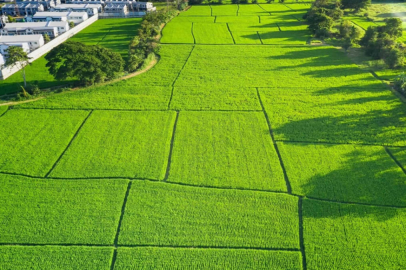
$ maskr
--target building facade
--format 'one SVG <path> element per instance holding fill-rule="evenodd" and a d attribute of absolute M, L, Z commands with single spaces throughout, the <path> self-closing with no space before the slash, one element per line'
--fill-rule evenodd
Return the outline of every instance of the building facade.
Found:
<path fill-rule="evenodd" d="M 69 23 L 65 21 L 57 22 L 51 21 L 46 22 L 37 22 L 15 23 L 7 23 L 0 31 L 0 35 L 34 35 L 38 34 L 45 35 L 45 34 L 52 38 L 56 37 L 61 34 L 69 30 Z"/>
<path fill-rule="evenodd" d="M 90 16 L 92 16 L 102 11 L 102 5 L 100 4 L 61 4 L 51 8 L 51 11 L 60 12 L 67 12 L 71 11 L 78 12 L 85 12 Z"/>
<path fill-rule="evenodd" d="M 29 52 L 41 47 L 45 44 L 44 39 L 42 35 L 20 35 L 16 36 L 0 36 L 0 53 L 6 56 L 8 47 L 12 46 L 16 46 L 21 47 L 23 48 L 25 52 L 29 53 Z"/>

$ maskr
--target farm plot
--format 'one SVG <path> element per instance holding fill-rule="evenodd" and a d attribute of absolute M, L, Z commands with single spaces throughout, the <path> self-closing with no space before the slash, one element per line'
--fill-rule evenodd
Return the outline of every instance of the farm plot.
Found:
<path fill-rule="evenodd" d="M 193 23 L 189 22 L 175 23 L 171 23 L 167 24 L 165 28 L 163 30 L 163 34 L 161 39 L 161 43 L 189 43 L 193 44 L 194 42 L 194 38 L 192 33 L 193 29 Z"/>
<path fill-rule="evenodd" d="M 206 89 L 184 87 L 186 88 L 175 88 L 170 108 L 173 110 L 261 110 L 261 108 L 255 88 L 237 89 L 232 88 L 230 89 L 226 88 Z"/>
<path fill-rule="evenodd" d="M 403 169 L 406 170 L 406 149 L 392 148 L 391 147 L 390 151 L 394 156 L 398 162 L 402 165 Z"/>
<path fill-rule="evenodd" d="M 212 16 L 212 11 L 210 6 L 204 5 L 200 6 L 194 5 L 186 12 L 182 12 L 178 15 L 181 16 Z"/>
<path fill-rule="evenodd" d="M 227 24 L 221 23 L 211 24 L 199 23 L 195 23 L 193 27 L 193 31 L 195 38 L 197 44 L 234 44 L 232 36 L 228 28 Z"/>
<path fill-rule="evenodd" d="M 212 11 L 212 15 L 215 16 L 237 16 L 238 6 L 239 5 L 213 5 L 212 7 L 211 5 Z"/>
<path fill-rule="evenodd" d="M 175 136 L 171 167 L 168 181 L 194 185 L 272 190 L 287 190 L 284 178 L 277 154 L 273 146 L 265 118 L 262 112 L 182 112 L 180 114 Z"/>
<path fill-rule="evenodd" d="M 16 176 L 1 175 L 0 181 L 1 185 L 0 192 L 0 214 L 1 218 L 0 223 L 0 243 L 39 244 L 113 244 L 124 198 L 128 183 L 128 180 L 81 180 L 63 180 L 35 179 Z"/>
<path fill-rule="evenodd" d="M 181 248 L 176 249 L 170 248 L 119 248 L 117 259 L 115 266 L 115 270 L 126 269 L 216 269 L 220 270 L 227 269 L 267 269 L 284 270 L 288 269 L 297 270 L 302 269 L 302 261 L 300 252 L 273 251 L 251 250 L 215 249 Z"/>
<path fill-rule="evenodd" d="M 307 31 L 308 27 L 308 25 L 301 22 L 279 22 L 278 25 L 280 27 L 281 31 Z"/>
<path fill-rule="evenodd" d="M 176 17 L 175 17 L 166 25 L 164 29 L 169 25 L 173 23 L 210 23 L 214 23 L 215 17 L 207 16 L 209 17 L 200 16 L 196 16 L 194 17 L 190 16 L 191 17 L 186 16 L 178 16 Z"/>
<path fill-rule="evenodd" d="M 232 32 L 233 36 L 234 39 L 236 44 L 244 44 L 242 45 L 249 44 L 262 44 L 262 42 L 260 36 L 258 32 Z"/>
<path fill-rule="evenodd" d="M 284 194 L 279 194 L 232 190 L 223 190 L 181 186 L 155 182 L 135 181 L 132 185 L 126 206 L 125 213 L 120 231 L 119 244 L 128 245 L 148 245 L 188 247 L 235 247 L 282 248 L 299 249 L 299 225 L 297 212 L 298 204 L 297 198 Z"/>
<path fill-rule="evenodd" d="M 264 22 L 258 23 L 244 23 L 241 22 L 237 23 L 229 23 L 228 25 L 230 29 L 231 32 L 248 32 L 267 31 L 272 31 L 279 32 L 279 28 L 278 28 L 276 23 L 262 23 Z"/>
<path fill-rule="evenodd" d="M 259 22 L 259 16 L 217 16 L 215 22 L 218 23 L 231 23 L 250 24 L 258 24 Z"/>
<path fill-rule="evenodd" d="M 273 128 L 277 140 L 291 141 L 314 142 L 347 143 L 406 146 L 406 106 L 386 89 L 380 90 L 373 90 L 368 88 L 348 89 L 343 88 L 313 91 L 293 89 L 261 89 L 261 97 Z"/>
<path fill-rule="evenodd" d="M 242 16 L 263 15 L 269 15 L 269 12 L 261 7 L 260 5 L 239 5 L 238 14 L 238 16 Z"/>
<path fill-rule="evenodd" d="M 173 127 L 175 119 L 175 112 L 127 112 L 95 111 L 84 126 L 51 174 L 52 177 L 73 178 L 102 177 L 127 177 L 142 178 L 163 179 L 166 170 Z"/>
<path fill-rule="evenodd" d="M 194 50 L 185 67 L 175 84 L 178 87 L 194 87 L 215 88 L 220 85 L 225 88 L 260 87 L 285 87 L 302 89 L 307 88 L 319 88 L 319 90 L 342 87 L 351 88 L 367 87 L 371 89 L 387 89 L 369 73 L 361 70 L 354 64 L 340 51 L 332 47 L 279 46 L 218 46 L 196 45 Z"/>
<path fill-rule="evenodd" d="M 304 211 L 303 215 L 304 223 L 304 239 L 308 269 L 330 269 L 334 270 L 343 269 L 406 269 L 406 253 L 403 251 L 406 244 L 406 235 L 400 232 L 405 231 L 406 223 L 406 209 L 385 208 L 314 201 L 305 199 L 303 203 Z"/>
<path fill-rule="evenodd" d="M 263 44 L 270 44 L 279 45 L 283 44 L 290 45 L 305 45 L 307 41 L 311 38 L 311 36 L 307 30 L 302 30 L 304 31 L 282 31 L 278 32 L 274 31 L 270 32 L 259 32 L 259 34 Z"/>
<path fill-rule="evenodd" d="M 406 206 L 406 175 L 386 152 L 384 148 L 380 146 L 332 145 L 319 145 L 288 143 L 281 143 L 279 148 L 283 159 L 288 177 L 292 186 L 292 192 L 297 194 L 315 198 L 321 198 L 341 201 L 366 203 L 382 205 L 401 205 Z"/>
<path fill-rule="evenodd" d="M 39 110 L 10 110 L 5 115 L 0 118 L 0 142 L 0 171 L 10 173 L 24 174 L 34 176 L 45 176 L 63 152 L 89 112 L 83 111 L 61 111 Z"/>
<path fill-rule="evenodd" d="M 113 255 L 113 248 L 105 247 L 66 247 L 60 246 L 56 247 L 52 246 L 38 246 L 34 247 L 28 246 L 0 246 L 0 264 L 1 269 L 41 269 L 45 270 L 66 269 L 75 269 L 106 270 L 110 269 L 110 262 Z"/>
<path fill-rule="evenodd" d="M 311 8 L 311 4 L 309 3 L 287 3 L 286 6 L 291 9 L 297 11 L 306 11 L 310 9 Z"/>
<path fill-rule="evenodd" d="M 23 104 L 18 107 L 33 108 L 75 108 L 98 109 L 115 109 L 158 110 L 166 110 L 168 105 L 172 91 L 172 85 L 176 80 L 183 66 L 187 60 L 193 47 L 189 45 L 164 45 L 160 51 L 161 59 L 157 65 L 149 71 L 136 77 L 115 83 L 91 87 L 75 91 L 58 94 L 36 102 Z"/>
<path fill-rule="evenodd" d="M 6 113 L 8 109 L 8 107 L 6 106 L 0 106 L 0 117 Z"/>
<path fill-rule="evenodd" d="M 292 11 L 286 5 L 278 4 L 259 4 L 260 7 L 265 10 L 269 12 L 271 12 L 272 15 L 275 15 L 272 13 L 285 13 L 283 12 Z"/>

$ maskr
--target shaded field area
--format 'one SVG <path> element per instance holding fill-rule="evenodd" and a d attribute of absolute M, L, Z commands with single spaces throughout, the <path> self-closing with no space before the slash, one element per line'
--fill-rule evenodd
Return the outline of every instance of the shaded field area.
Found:
<path fill-rule="evenodd" d="M 125 58 L 128 54 L 128 44 L 133 37 L 137 35 L 138 28 L 141 22 L 141 18 L 135 18 L 131 19 L 105 19 L 97 21 L 68 40 L 81 42 L 88 45 L 100 45 L 119 53 Z M 41 88 L 47 88 L 69 84 L 75 82 L 71 80 L 63 81 L 57 81 L 50 75 L 46 66 L 47 62 L 43 56 L 35 61 L 29 66 L 26 69 L 27 84 L 37 85 Z M 21 72 L 17 72 L 5 80 L 0 80 L 0 96 L 21 91 L 21 86 L 23 86 L 23 80 Z"/>
<path fill-rule="evenodd" d="M 180 41 L 162 45 L 159 62 L 148 72 L 122 81 L 54 95 L 41 100 L 7 108 L 0 107 L 0 214 L 0 253 L 0 268 L 15 269 L 292 269 L 302 270 L 381 269 L 397 270 L 406 268 L 405 246 L 406 208 L 406 106 L 383 83 L 351 62 L 342 51 L 330 46 L 278 45 L 255 43 L 233 44 L 237 40 L 256 40 L 245 37 L 253 25 L 259 41 L 261 25 L 267 23 L 269 32 L 304 31 L 302 22 L 276 21 L 273 16 L 283 16 L 293 11 L 297 17 L 309 6 L 302 4 L 196 6 L 176 17 L 164 30 L 164 36 Z M 203 37 L 214 44 L 194 44 Z"/>

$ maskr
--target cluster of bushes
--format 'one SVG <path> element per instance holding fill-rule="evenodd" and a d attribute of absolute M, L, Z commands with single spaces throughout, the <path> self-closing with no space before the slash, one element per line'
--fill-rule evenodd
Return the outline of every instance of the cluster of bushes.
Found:
<path fill-rule="evenodd" d="M 148 13 L 144 18 L 138 31 L 138 36 L 135 36 L 130 43 L 128 53 L 129 55 L 126 69 L 130 72 L 133 72 L 138 69 L 149 59 L 151 59 L 151 55 L 159 54 L 159 41 L 158 36 L 160 33 L 162 24 L 167 22 L 177 14 L 177 10 L 173 9 L 167 10 L 160 10 L 162 11 Z"/>
<path fill-rule="evenodd" d="M 403 29 L 402 28 L 402 21 L 398 18 L 391 18 L 386 20 L 386 24 L 382 26 L 370 27 L 367 30 L 364 36 L 360 41 L 359 44 L 365 48 L 365 52 L 367 56 L 370 56 L 374 59 L 383 59 L 390 68 L 394 68 L 398 67 L 403 66 L 404 62 L 404 50 L 397 41 L 398 38 L 402 36 Z"/>
<path fill-rule="evenodd" d="M 406 96 L 406 75 L 404 72 L 403 74 L 399 75 L 394 82 L 394 85 L 395 89 L 401 93 Z"/>
<path fill-rule="evenodd" d="M 46 65 L 51 75 L 57 80 L 65 80 L 69 78 L 77 78 L 83 85 L 90 85 L 110 80 L 115 78 L 122 74 L 124 67 L 124 61 L 120 54 L 98 45 L 86 45 L 82 43 L 73 41 L 68 41 L 53 49 L 44 57 L 48 62 Z"/>
<path fill-rule="evenodd" d="M 382 26 L 369 27 L 363 37 L 361 30 L 349 21 L 342 21 L 339 27 L 339 33 L 337 37 L 343 40 L 342 46 L 345 50 L 357 43 L 364 48 L 366 55 L 376 59 L 383 59 L 389 68 L 394 68 L 403 66 L 405 59 L 404 54 L 404 50 L 401 45 L 396 40 L 402 36 L 402 21 L 397 18 L 391 18 L 386 20 L 386 24 Z M 321 38 L 330 37 L 332 28 L 336 22 L 340 21 L 344 13 L 342 9 L 353 9 L 357 11 L 362 8 L 364 8 L 370 4 L 370 0 L 344 0 L 331 3 L 327 0 L 316 0 L 304 18 L 309 22 L 309 29 L 316 37 Z"/>

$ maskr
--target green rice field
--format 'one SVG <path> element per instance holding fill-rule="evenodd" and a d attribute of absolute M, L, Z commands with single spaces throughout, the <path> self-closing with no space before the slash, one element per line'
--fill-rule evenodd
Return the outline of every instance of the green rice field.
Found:
<path fill-rule="evenodd" d="M 342 50 L 327 45 L 315 46 L 308 44 L 309 34 L 301 17 L 310 4 L 260 4 L 254 5 L 214 5 L 194 6 L 173 19 L 163 30 L 159 62 L 148 72 L 116 82 L 51 95 L 45 98 L 8 107 L 0 107 L 0 269 L 93 269 L 101 270 L 148 269 L 248 269 L 313 270 L 406 269 L 406 104 L 370 73 L 355 65 Z M 75 37 L 117 48 L 123 46 L 124 36 L 131 37 L 130 26 L 121 32 L 109 24 L 108 20 L 100 20 L 96 32 L 86 31 Z"/>

